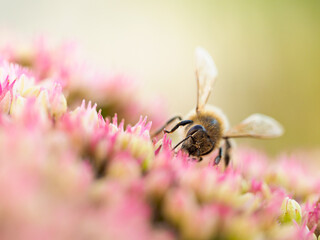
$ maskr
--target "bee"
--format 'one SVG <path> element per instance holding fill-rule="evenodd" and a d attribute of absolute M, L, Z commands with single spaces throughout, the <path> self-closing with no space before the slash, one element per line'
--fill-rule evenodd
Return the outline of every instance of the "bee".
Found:
<path fill-rule="evenodd" d="M 231 146 L 230 138 L 239 138 L 246 137 L 266 139 L 278 137 L 282 135 L 284 131 L 282 126 L 274 119 L 268 116 L 261 114 L 253 114 L 248 117 L 239 124 L 229 129 L 229 123 L 227 118 L 221 109 L 207 104 L 212 88 L 213 84 L 217 78 L 218 72 L 214 62 L 210 55 L 205 49 L 198 47 L 195 52 L 196 62 L 197 99 L 196 109 L 191 111 L 185 118 L 185 120 L 178 116 L 171 119 L 155 134 L 159 134 L 163 129 L 164 133 L 170 134 L 175 131 L 180 127 L 184 127 L 184 133 L 185 137 L 172 149 L 175 149 L 181 145 L 181 149 L 186 152 L 191 156 L 201 161 L 203 156 L 208 155 L 217 149 L 219 154 L 215 157 L 214 164 L 218 165 L 223 156 L 226 166 L 229 166 Z M 170 130 L 165 130 L 166 126 L 177 119 L 181 120 Z"/>

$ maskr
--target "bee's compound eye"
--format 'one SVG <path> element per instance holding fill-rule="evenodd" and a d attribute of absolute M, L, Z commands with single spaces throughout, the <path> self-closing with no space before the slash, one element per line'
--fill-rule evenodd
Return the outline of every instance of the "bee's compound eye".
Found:
<path fill-rule="evenodd" d="M 193 135 L 195 132 L 200 131 L 206 131 L 204 127 L 201 125 L 196 125 L 191 128 L 190 129 L 187 134 L 189 137 L 189 135 Z"/>

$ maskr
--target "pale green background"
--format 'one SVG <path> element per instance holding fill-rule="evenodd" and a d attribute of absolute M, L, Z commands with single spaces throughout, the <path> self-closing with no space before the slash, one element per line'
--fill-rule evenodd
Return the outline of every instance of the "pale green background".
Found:
<path fill-rule="evenodd" d="M 166 98 L 172 114 L 179 113 L 184 114 L 195 106 L 194 49 L 198 44 L 205 47 L 213 56 L 219 69 L 220 74 L 209 102 L 224 109 L 233 125 L 252 113 L 259 112 L 273 116 L 286 127 L 286 135 L 278 140 L 258 141 L 249 141 L 249 143 L 272 152 L 290 148 L 320 147 L 320 1 L 277 1 L 273 0 L 257 1 L 236 0 L 226 1 L 119 1 L 35 0 L 23 1 L 15 0 L 5 1 L 1 0 L 0 19 L 1 30 L 18 34 L 29 41 L 36 34 L 43 33 L 58 41 L 68 38 L 77 39 L 83 45 L 91 59 L 102 67 L 120 70 L 141 79 L 143 92 L 150 95 L 160 94 Z"/>

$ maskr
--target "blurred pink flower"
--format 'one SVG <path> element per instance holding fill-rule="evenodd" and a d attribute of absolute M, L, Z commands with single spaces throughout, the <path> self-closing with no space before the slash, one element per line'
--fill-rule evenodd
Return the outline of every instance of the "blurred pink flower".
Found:
<path fill-rule="evenodd" d="M 91 64 L 80 50 L 80 48 L 76 43 L 71 41 L 57 46 L 50 45 L 48 40 L 44 37 L 39 37 L 29 44 L 16 42 L 12 41 L 0 47 L 0 59 L 19 64 L 34 76 L 36 82 L 56 82 L 61 85 L 63 92 L 67 99 L 69 107 L 75 107 L 80 104 L 83 99 L 97 103 L 102 112 L 103 116 L 113 116 L 116 112 L 120 118 L 125 118 L 130 124 L 138 121 L 140 115 L 147 115 L 153 122 L 153 127 L 156 129 L 166 121 L 167 115 L 163 99 L 157 98 L 145 100 L 139 97 L 140 90 L 136 79 L 123 74 L 101 71 Z"/>
<path fill-rule="evenodd" d="M 236 149 L 235 157 L 233 164 L 234 164 L 234 168 L 239 170 L 244 177 L 248 179 L 263 180 L 268 168 L 270 164 L 267 157 L 264 153 L 257 150 L 245 148 L 239 148 L 241 149 Z"/>
<path fill-rule="evenodd" d="M 286 189 L 295 199 L 302 200 L 307 200 L 307 196 L 314 194 L 320 194 L 320 180 L 318 170 L 311 168 L 310 164 L 305 164 L 305 159 L 296 157 L 294 153 L 288 156 L 286 155 L 279 156 L 275 161 L 272 167 L 269 168 L 268 173 L 265 177 L 267 182 L 272 186 L 280 186 Z"/>
<path fill-rule="evenodd" d="M 314 232 L 317 237 L 319 237 L 320 233 L 320 203 L 318 199 L 317 201 L 312 204 L 308 203 L 306 205 L 304 211 L 306 215 L 305 217 L 306 223 L 307 226 Z"/>

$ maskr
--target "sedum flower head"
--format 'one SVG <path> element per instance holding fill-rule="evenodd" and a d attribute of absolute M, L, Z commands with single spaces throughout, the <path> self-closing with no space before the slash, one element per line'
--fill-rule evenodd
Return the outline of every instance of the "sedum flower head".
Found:
<path fill-rule="evenodd" d="M 147 115 L 153 122 L 153 126 L 156 128 L 160 127 L 166 119 L 167 115 L 164 105 L 164 100 L 159 98 L 145 99 L 139 97 L 140 88 L 136 79 L 127 75 L 109 70 L 110 71 L 102 71 L 89 62 L 77 43 L 71 41 L 55 46 L 45 37 L 39 37 L 30 42 L 19 42 L 13 39 L 7 40 L 5 45 L 0 46 L 0 60 L 4 60 L 9 62 L 18 64 L 28 70 L 27 72 L 33 75 L 36 82 L 41 84 L 51 82 L 51 83 L 58 82 L 62 88 L 63 93 L 67 100 L 69 107 L 74 108 L 81 104 L 83 99 L 97 103 L 102 111 L 104 117 L 109 117 L 117 113 L 120 118 L 125 118 L 127 122 L 133 124 L 138 121 L 140 115 Z"/>
<path fill-rule="evenodd" d="M 138 116 L 143 112 L 156 126 L 165 123 L 161 102 L 157 102 L 152 109 L 136 98 L 137 87 L 131 78 L 122 74 L 98 73 L 95 68 L 76 57 L 74 46 L 70 44 L 51 49 L 43 39 L 22 51 L 11 45 L 0 51 L 0 190 L 0 239 L 154 239 L 158 240 L 173 239 L 269 239 L 273 240 L 312 239 L 319 237 L 319 213 L 320 179 L 318 174 L 319 166 L 311 167 L 311 159 L 319 160 L 319 155 L 298 154 L 282 155 L 274 161 L 262 152 L 239 147 L 233 154 L 233 165 L 227 169 L 217 166 L 200 165 L 183 151 L 174 152 L 170 134 L 156 139 L 151 138 L 151 121 Z M 125 118 L 119 122 L 117 118 Z"/>
<path fill-rule="evenodd" d="M 34 107 L 38 108 L 40 115 L 43 115 L 44 121 L 61 117 L 66 112 L 67 108 L 66 100 L 62 92 L 61 87 L 58 83 L 54 83 L 54 87 L 50 86 L 44 87 L 37 83 L 36 82 L 34 77 L 29 74 L 27 76 L 27 71 L 17 65 L 7 63 L 3 61 L 0 65 L 0 109 L 2 113 L 8 114 L 17 119 L 24 117 L 25 110 L 30 106 L 30 102 L 35 102 Z"/>
<path fill-rule="evenodd" d="M 146 119 L 141 117 L 138 123 L 134 126 L 128 125 L 125 131 L 123 128 L 123 123 L 118 126 L 117 121 L 117 116 L 115 116 L 112 123 L 108 125 L 113 129 L 114 132 L 118 134 L 115 144 L 115 148 L 119 151 L 125 151 L 129 152 L 132 157 L 140 161 L 144 170 L 148 169 L 151 165 L 154 157 L 154 148 L 152 143 L 150 140 L 150 136 L 149 132 L 151 127 L 151 122 L 146 123 Z"/>

